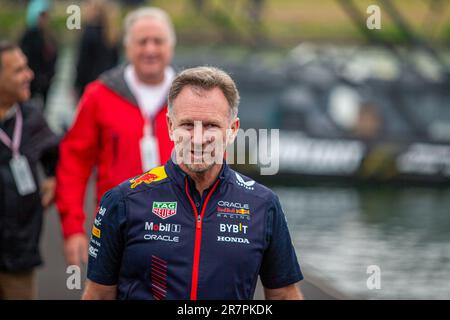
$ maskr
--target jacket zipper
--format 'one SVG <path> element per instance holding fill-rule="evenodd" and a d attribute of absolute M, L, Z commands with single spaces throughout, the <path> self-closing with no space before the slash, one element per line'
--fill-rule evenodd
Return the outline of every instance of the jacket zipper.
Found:
<path fill-rule="evenodd" d="M 189 193 L 188 184 L 187 177 L 185 183 L 185 190 L 188 197 L 190 203 L 194 211 L 196 219 L 195 239 L 194 248 L 194 253 L 192 273 L 190 300 L 197 300 L 198 278 L 199 264 L 200 258 L 200 254 L 202 235 L 202 221 L 207 205 L 212 194 L 215 190 L 218 184 L 219 178 L 215 183 L 208 194 L 202 206 L 201 213 L 199 214 L 193 200 Z"/>

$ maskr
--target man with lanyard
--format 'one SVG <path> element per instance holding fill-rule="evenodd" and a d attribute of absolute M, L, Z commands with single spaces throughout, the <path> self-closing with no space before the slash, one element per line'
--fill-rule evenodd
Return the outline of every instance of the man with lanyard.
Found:
<path fill-rule="evenodd" d="M 263 285 L 266 299 L 302 299 L 297 283 L 303 278 L 291 240 L 284 215 L 277 196 L 269 189 L 232 170 L 223 160 L 226 146 L 233 142 L 239 128 L 238 108 L 239 94 L 233 80 L 223 71 L 210 67 L 200 67 L 185 70 L 176 77 L 169 92 L 169 110 L 167 119 L 170 137 L 175 141 L 175 151 L 171 160 L 141 175 L 124 182 L 104 195 L 93 226 L 89 250 L 88 278 L 83 299 L 252 299 L 259 274 Z"/>
<path fill-rule="evenodd" d="M 67 264 L 87 263 L 88 242 L 84 229 L 85 214 L 84 203 L 86 186 L 94 166 L 97 166 L 96 195 L 98 201 L 104 193 L 126 179 L 167 161 L 173 148 L 173 143 L 168 136 L 165 118 L 167 111 L 166 99 L 167 93 L 175 73 L 170 66 L 176 39 L 172 24 L 167 14 L 159 8 L 141 8 L 129 13 L 125 19 L 125 29 L 124 44 L 129 65 L 119 66 L 101 75 L 99 79 L 88 85 L 80 101 L 76 118 L 73 125 L 62 142 L 60 150 L 60 159 L 57 170 L 56 204 L 60 213 L 64 239 L 64 250 Z"/>
<path fill-rule="evenodd" d="M 33 73 L 27 65 L 27 59 L 17 45 L 2 41 L 0 45 L 0 299 L 32 299 L 36 297 L 35 273 L 34 268 L 42 263 L 39 251 L 39 242 L 42 224 L 42 212 L 44 208 L 50 205 L 53 200 L 55 181 L 54 177 L 58 150 L 58 139 L 49 128 L 45 120 L 37 108 L 24 103 L 30 98 L 30 83 L 33 78 Z M 37 166 L 39 162 L 43 165 L 43 169 L 49 178 L 44 181 L 40 191 L 37 182 Z"/>

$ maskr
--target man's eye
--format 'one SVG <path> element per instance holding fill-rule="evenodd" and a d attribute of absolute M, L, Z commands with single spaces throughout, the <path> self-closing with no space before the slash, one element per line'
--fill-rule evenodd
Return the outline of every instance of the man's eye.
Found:
<path fill-rule="evenodd" d="M 165 43 L 165 39 L 156 38 L 157 39 L 154 39 L 155 46 L 156 45 L 161 45 Z"/>
<path fill-rule="evenodd" d="M 182 125 L 181 123 L 181 127 L 188 129 L 186 128 L 192 128 L 193 126 L 193 124 L 187 123 L 183 123 Z"/>

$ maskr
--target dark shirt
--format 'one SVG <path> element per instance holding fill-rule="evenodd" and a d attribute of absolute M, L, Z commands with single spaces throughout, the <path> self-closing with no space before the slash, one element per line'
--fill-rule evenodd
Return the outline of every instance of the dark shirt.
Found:
<path fill-rule="evenodd" d="M 195 191 L 189 177 L 170 160 L 162 167 L 156 168 L 139 177 L 126 182 L 106 193 L 101 202 L 93 228 L 89 251 L 88 278 L 97 283 L 105 285 L 118 285 L 118 299 L 252 299 L 259 275 L 264 286 L 271 289 L 284 287 L 302 280 L 303 276 L 292 244 L 284 214 L 277 196 L 271 190 L 239 174 L 224 164 L 219 177 L 215 184 L 203 192 L 202 196 Z"/>
<path fill-rule="evenodd" d="M 39 251 L 39 243 L 42 221 L 42 209 L 39 191 L 23 196 L 18 193 L 9 164 L 12 157 L 12 151 L 0 141 L 0 271 L 10 271 L 15 272 L 29 270 L 42 263 Z M 20 148 L 20 153 L 26 157 L 28 161 L 37 186 L 37 166 L 41 162 L 44 172 L 49 176 L 54 176 L 58 153 L 58 139 L 48 126 L 40 111 L 36 108 L 28 105 L 20 105 L 23 117 L 23 130 Z M 0 128 L 5 131 L 8 136 L 12 137 L 15 125 L 16 115 L 0 122 Z"/>
<path fill-rule="evenodd" d="M 37 27 L 33 27 L 26 30 L 20 42 L 20 47 L 28 59 L 28 65 L 34 73 L 34 78 L 31 83 L 30 87 L 32 94 L 39 93 L 46 96 L 52 81 L 54 75 L 58 52 L 56 42 L 52 36 L 41 29 Z"/>
<path fill-rule="evenodd" d="M 75 87 L 78 92 L 78 95 L 81 97 L 87 84 L 97 79 L 99 75 L 117 65 L 119 58 L 119 48 L 117 44 L 112 46 L 107 45 L 104 35 L 103 27 L 95 25 L 87 25 L 82 29 L 84 30 L 80 40 L 77 64 L 76 69 Z"/>

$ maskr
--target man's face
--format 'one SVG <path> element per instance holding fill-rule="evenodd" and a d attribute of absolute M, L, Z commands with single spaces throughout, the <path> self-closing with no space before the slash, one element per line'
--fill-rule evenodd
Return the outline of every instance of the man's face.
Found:
<path fill-rule="evenodd" d="M 167 25 L 163 22 L 157 19 L 151 18 L 141 18 L 134 23 L 130 28 L 126 45 L 126 52 L 128 60 L 134 65 L 137 75 L 142 82 L 150 84 L 155 84 L 159 83 L 163 80 L 165 67 L 170 64 L 173 54 L 173 46 L 169 39 L 169 31 Z"/>
<path fill-rule="evenodd" d="M 0 70 L 0 100 L 6 101 L 9 103 L 22 102 L 28 100 L 30 97 L 30 83 L 34 76 L 32 70 L 28 67 L 26 58 L 20 49 L 12 49 L 14 50 L 9 50 L 3 53 L 0 59 L 2 59 L 2 66 Z"/>
<path fill-rule="evenodd" d="M 173 102 L 173 108 L 172 113 L 168 118 L 169 133 L 175 144 L 177 158 L 177 162 L 182 164 L 191 172 L 201 173 L 210 169 L 214 164 L 222 162 L 227 144 L 232 143 L 239 127 L 239 118 L 230 119 L 230 108 L 228 102 L 223 93 L 219 88 L 208 90 L 199 89 L 191 86 L 185 86 Z"/>

